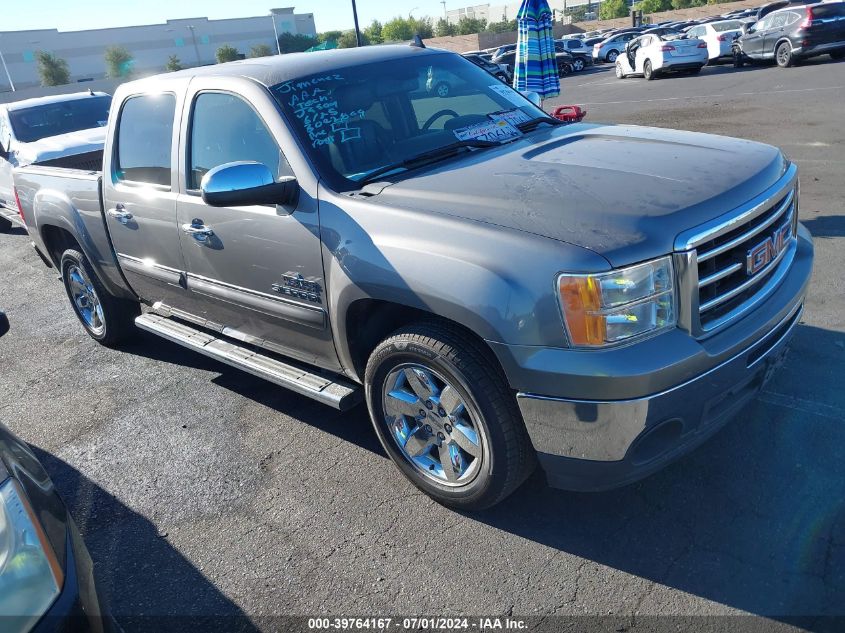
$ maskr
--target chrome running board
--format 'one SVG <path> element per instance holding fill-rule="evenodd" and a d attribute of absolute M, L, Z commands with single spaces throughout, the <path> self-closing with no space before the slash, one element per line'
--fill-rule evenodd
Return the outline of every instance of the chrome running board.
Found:
<path fill-rule="evenodd" d="M 142 329 L 219 361 L 343 411 L 350 409 L 362 401 L 362 387 L 340 376 L 320 373 L 304 365 L 283 362 L 270 356 L 255 352 L 232 341 L 217 337 L 207 332 L 153 313 L 145 313 L 135 318 L 135 324 Z"/>

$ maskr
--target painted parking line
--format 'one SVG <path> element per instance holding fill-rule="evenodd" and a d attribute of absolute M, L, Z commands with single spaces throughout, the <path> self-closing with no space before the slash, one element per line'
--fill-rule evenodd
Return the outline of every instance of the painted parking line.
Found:
<path fill-rule="evenodd" d="M 768 391 L 764 391 L 757 397 L 764 402 L 773 405 L 812 415 L 828 418 L 839 421 L 845 419 L 845 410 L 838 407 L 814 401 L 799 398 L 789 395 Z"/>
<path fill-rule="evenodd" d="M 845 90 L 845 86 L 832 86 L 830 87 L 822 87 L 798 89 L 791 89 L 764 91 L 742 92 L 737 92 L 718 94 L 712 94 L 670 97 L 635 100 L 627 100 L 600 102 L 584 102 L 584 105 L 606 105 L 629 104 L 672 101 L 685 100 L 697 100 L 717 98 L 733 98 L 743 96 L 770 95 L 792 93 L 800 93 L 826 91 Z"/>

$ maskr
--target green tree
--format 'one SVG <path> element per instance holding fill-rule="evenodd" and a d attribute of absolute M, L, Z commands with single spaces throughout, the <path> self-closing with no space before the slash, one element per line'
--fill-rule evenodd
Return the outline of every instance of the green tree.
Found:
<path fill-rule="evenodd" d="M 180 59 L 175 55 L 170 55 L 166 64 L 165 69 L 170 72 L 178 71 L 183 69 Z"/>
<path fill-rule="evenodd" d="M 382 32 L 383 41 L 387 42 L 396 41 L 407 41 L 412 39 L 418 33 L 424 40 L 434 36 L 434 28 L 430 18 L 422 18 L 418 19 L 410 17 L 408 18 L 396 17 L 382 25 Z"/>
<path fill-rule="evenodd" d="M 629 16 L 629 8 L 626 0 L 604 0 L 599 7 L 599 18 L 603 20 L 612 19 Z"/>
<path fill-rule="evenodd" d="M 279 48 L 283 54 L 287 53 L 300 52 L 304 51 L 319 43 L 317 38 L 313 38 L 303 34 L 293 34 L 285 32 L 279 35 L 278 41 L 279 43 Z"/>
<path fill-rule="evenodd" d="M 671 9 L 671 0 L 643 0 L 634 6 L 645 14 L 653 14 Z"/>
<path fill-rule="evenodd" d="M 581 22 L 585 20 L 586 12 L 587 5 L 579 5 L 577 6 L 566 9 L 566 14 L 571 18 L 572 22 Z"/>
<path fill-rule="evenodd" d="M 110 46 L 105 51 L 104 57 L 106 64 L 108 78 L 128 78 L 132 73 L 132 68 L 134 60 L 130 52 L 125 48 L 121 46 Z"/>
<path fill-rule="evenodd" d="M 216 50 L 216 57 L 217 63 L 224 63 L 238 60 L 240 55 L 237 49 L 227 44 L 225 44 Z"/>
<path fill-rule="evenodd" d="M 493 33 L 504 33 L 516 31 L 518 28 L 516 19 L 510 20 L 501 19 L 501 21 L 488 24 L 486 30 Z"/>
<path fill-rule="evenodd" d="M 373 20 L 369 26 L 365 28 L 362 34 L 366 37 L 370 44 L 380 44 L 384 42 L 382 33 L 383 27 L 382 23 L 377 20 Z"/>
<path fill-rule="evenodd" d="M 458 21 L 457 28 L 457 35 L 469 35 L 479 33 L 486 30 L 487 26 L 487 21 L 484 19 L 463 17 Z"/>
<path fill-rule="evenodd" d="M 69 83 L 69 69 L 67 61 L 48 52 L 42 51 L 38 51 L 36 55 L 37 59 L 38 71 L 42 86 L 56 86 Z"/>
<path fill-rule="evenodd" d="M 338 48 L 354 48 L 357 46 L 357 42 L 354 30 L 349 30 L 343 32 L 337 40 Z M 361 45 L 366 46 L 371 43 L 366 33 L 362 31 L 361 36 Z"/>
<path fill-rule="evenodd" d="M 320 43 L 331 40 L 332 41 L 338 41 L 342 34 L 342 31 L 338 30 L 328 31 L 321 33 L 317 34 L 317 42 Z"/>
<path fill-rule="evenodd" d="M 274 54 L 270 46 L 266 44 L 259 44 L 251 47 L 250 56 L 252 58 L 266 57 Z"/>
<path fill-rule="evenodd" d="M 452 36 L 457 34 L 457 29 L 456 25 L 451 23 L 444 18 L 440 18 L 434 26 L 434 36 L 439 37 Z"/>

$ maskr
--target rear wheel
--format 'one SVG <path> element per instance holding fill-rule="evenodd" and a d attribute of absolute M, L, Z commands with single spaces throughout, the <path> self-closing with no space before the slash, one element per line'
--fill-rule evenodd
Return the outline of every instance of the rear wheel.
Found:
<path fill-rule="evenodd" d="M 779 44 L 778 45 L 775 51 L 775 58 L 778 66 L 784 68 L 792 66 L 796 62 L 792 53 L 792 48 L 789 42 L 784 41 Z"/>
<path fill-rule="evenodd" d="M 734 47 L 733 52 L 733 64 L 735 68 L 743 68 L 745 61 L 742 54 L 740 50 Z"/>
<path fill-rule="evenodd" d="M 702 68 L 701 66 L 690 69 L 688 69 L 687 72 L 688 74 L 693 75 L 699 74 L 701 72 Z"/>
<path fill-rule="evenodd" d="M 88 334 L 94 339 L 105 346 L 115 346 L 133 333 L 134 319 L 140 312 L 140 304 L 114 297 L 105 289 L 85 255 L 74 249 L 67 249 L 61 257 L 61 273 L 66 292 L 76 315 Z"/>
<path fill-rule="evenodd" d="M 367 403 L 375 430 L 384 449 L 403 473 L 414 485 L 440 503 L 462 510 L 480 510 L 494 505 L 512 493 L 533 470 L 535 456 L 512 391 L 495 360 L 481 344 L 453 326 L 438 322 L 422 322 L 400 329 L 376 347 L 368 361 L 364 380 Z"/>
<path fill-rule="evenodd" d="M 575 58 L 572 65 L 575 72 L 579 72 L 583 70 L 585 66 L 583 59 L 577 58 Z"/>
<path fill-rule="evenodd" d="M 655 78 L 655 75 L 653 69 L 652 64 L 650 60 L 646 60 L 644 63 L 643 72 L 644 78 L 647 80 L 651 80 Z"/>
<path fill-rule="evenodd" d="M 606 61 L 609 63 L 615 63 L 619 53 L 615 50 L 612 50 L 607 53 L 606 57 Z"/>

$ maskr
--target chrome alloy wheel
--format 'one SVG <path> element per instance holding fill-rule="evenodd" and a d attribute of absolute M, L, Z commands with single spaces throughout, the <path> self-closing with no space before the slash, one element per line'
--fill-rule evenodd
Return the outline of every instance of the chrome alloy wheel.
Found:
<path fill-rule="evenodd" d="M 91 282 L 80 267 L 74 264 L 67 267 L 68 284 L 74 306 L 76 310 L 88 328 L 97 336 L 102 335 L 105 330 L 105 321 L 101 303 Z"/>
<path fill-rule="evenodd" d="M 429 368 L 416 364 L 401 364 L 388 374 L 383 389 L 383 415 L 391 436 L 405 457 L 421 475 L 442 485 L 461 486 L 471 483 L 483 463 L 488 442 L 482 427 L 457 390 L 441 376 Z"/>

